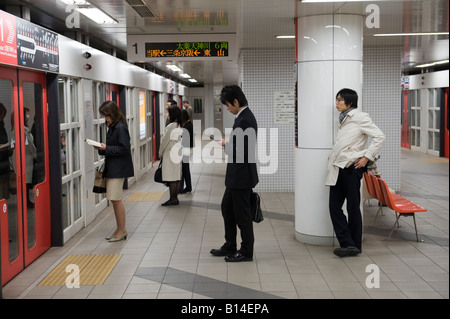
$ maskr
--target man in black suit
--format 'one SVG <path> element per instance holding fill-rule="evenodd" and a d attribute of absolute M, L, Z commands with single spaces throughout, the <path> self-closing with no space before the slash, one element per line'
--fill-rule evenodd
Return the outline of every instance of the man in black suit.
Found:
<path fill-rule="evenodd" d="M 225 243 L 220 249 L 213 249 L 209 252 L 215 256 L 225 256 L 225 261 L 230 262 L 252 261 L 254 240 L 253 227 L 251 212 L 250 195 L 253 187 L 255 187 L 259 181 L 257 172 L 255 155 L 257 131 L 257 122 L 252 112 L 248 107 L 248 103 L 246 98 L 240 87 L 236 85 L 231 85 L 223 87 L 220 98 L 221 103 L 226 105 L 228 111 L 236 116 L 231 135 L 227 144 L 223 139 L 220 144 L 225 147 L 225 152 L 228 156 L 228 160 L 225 181 L 226 189 L 222 201 L 221 206 L 225 229 Z M 240 249 L 237 251 L 237 226 L 239 227 L 242 240 Z"/>

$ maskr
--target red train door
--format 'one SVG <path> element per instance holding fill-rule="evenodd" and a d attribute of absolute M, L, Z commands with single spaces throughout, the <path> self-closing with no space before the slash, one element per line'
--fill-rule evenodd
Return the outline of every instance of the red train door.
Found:
<path fill-rule="evenodd" d="M 119 102 L 119 92 L 118 85 L 114 84 L 107 83 L 105 84 L 107 96 L 107 100 L 110 100 L 114 102 L 120 107 Z"/>
<path fill-rule="evenodd" d="M 159 152 L 160 138 L 160 124 L 159 97 L 157 92 L 151 92 L 152 101 L 151 103 L 152 109 L 151 114 L 152 112 L 152 141 L 153 153 L 152 151 L 153 156 L 152 160 L 153 162 L 157 161 L 159 157 L 158 152 Z"/>
<path fill-rule="evenodd" d="M 449 88 L 445 88 L 444 91 L 444 131 L 444 156 L 449 159 L 449 135 L 450 115 L 448 109 L 448 98 Z"/>
<path fill-rule="evenodd" d="M 0 109 L 0 210 L 1 236 L 0 240 L 2 257 L 2 286 L 37 258 L 51 246 L 50 208 L 50 194 L 48 172 L 48 143 L 46 85 L 45 74 L 0 67 L 0 90 L 3 94 Z"/>

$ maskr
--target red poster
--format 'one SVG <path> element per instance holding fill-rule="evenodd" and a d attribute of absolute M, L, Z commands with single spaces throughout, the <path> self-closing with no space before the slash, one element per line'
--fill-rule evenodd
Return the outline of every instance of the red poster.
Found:
<path fill-rule="evenodd" d="M 0 63 L 10 64 L 17 65 L 17 53 L 16 30 L 16 23 L 15 16 L 6 13 L 0 10 Z"/>

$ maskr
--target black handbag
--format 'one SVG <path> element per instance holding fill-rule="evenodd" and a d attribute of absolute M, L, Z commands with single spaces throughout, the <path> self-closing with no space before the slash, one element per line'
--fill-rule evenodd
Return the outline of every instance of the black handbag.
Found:
<path fill-rule="evenodd" d="M 264 220 L 264 219 L 260 204 L 260 197 L 258 193 L 252 191 L 250 196 L 251 202 L 251 208 L 252 218 L 253 222 L 258 223 L 259 223 Z"/>
<path fill-rule="evenodd" d="M 106 193 L 106 178 L 104 177 L 103 176 L 104 165 L 102 165 L 96 170 L 95 175 L 93 191 L 95 193 Z"/>
<path fill-rule="evenodd" d="M 155 172 L 154 177 L 154 181 L 158 183 L 163 183 L 162 176 L 162 160 L 161 160 L 158 167 Z"/>

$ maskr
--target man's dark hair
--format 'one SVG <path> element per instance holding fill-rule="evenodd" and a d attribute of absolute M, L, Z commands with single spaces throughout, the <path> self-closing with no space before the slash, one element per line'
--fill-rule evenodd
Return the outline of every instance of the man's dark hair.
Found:
<path fill-rule="evenodd" d="M 171 99 L 167 101 L 170 102 L 171 105 L 173 106 L 177 106 L 177 102 L 175 100 Z"/>
<path fill-rule="evenodd" d="M 221 92 L 220 99 L 220 100 L 222 104 L 226 104 L 226 102 L 228 102 L 232 105 L 235 99 L 238 101 L 240 107 L 245 106 L 249 105 L 248 104 L 245 94 L 242 92 L 241 88 L 237 85 L 228 85 L 223 88 Z"/>
<path fill-rule="evenodd" d="M 340 95 L 344 100 L 344 101 L 347 106 L 349 105 L 353 108 L 357 108 L 358 106 L 358 97 L 357 92 L 351 89 L 345 88 L 343 89 L 342 89 L 336 94 L 336 98 Z"/>

